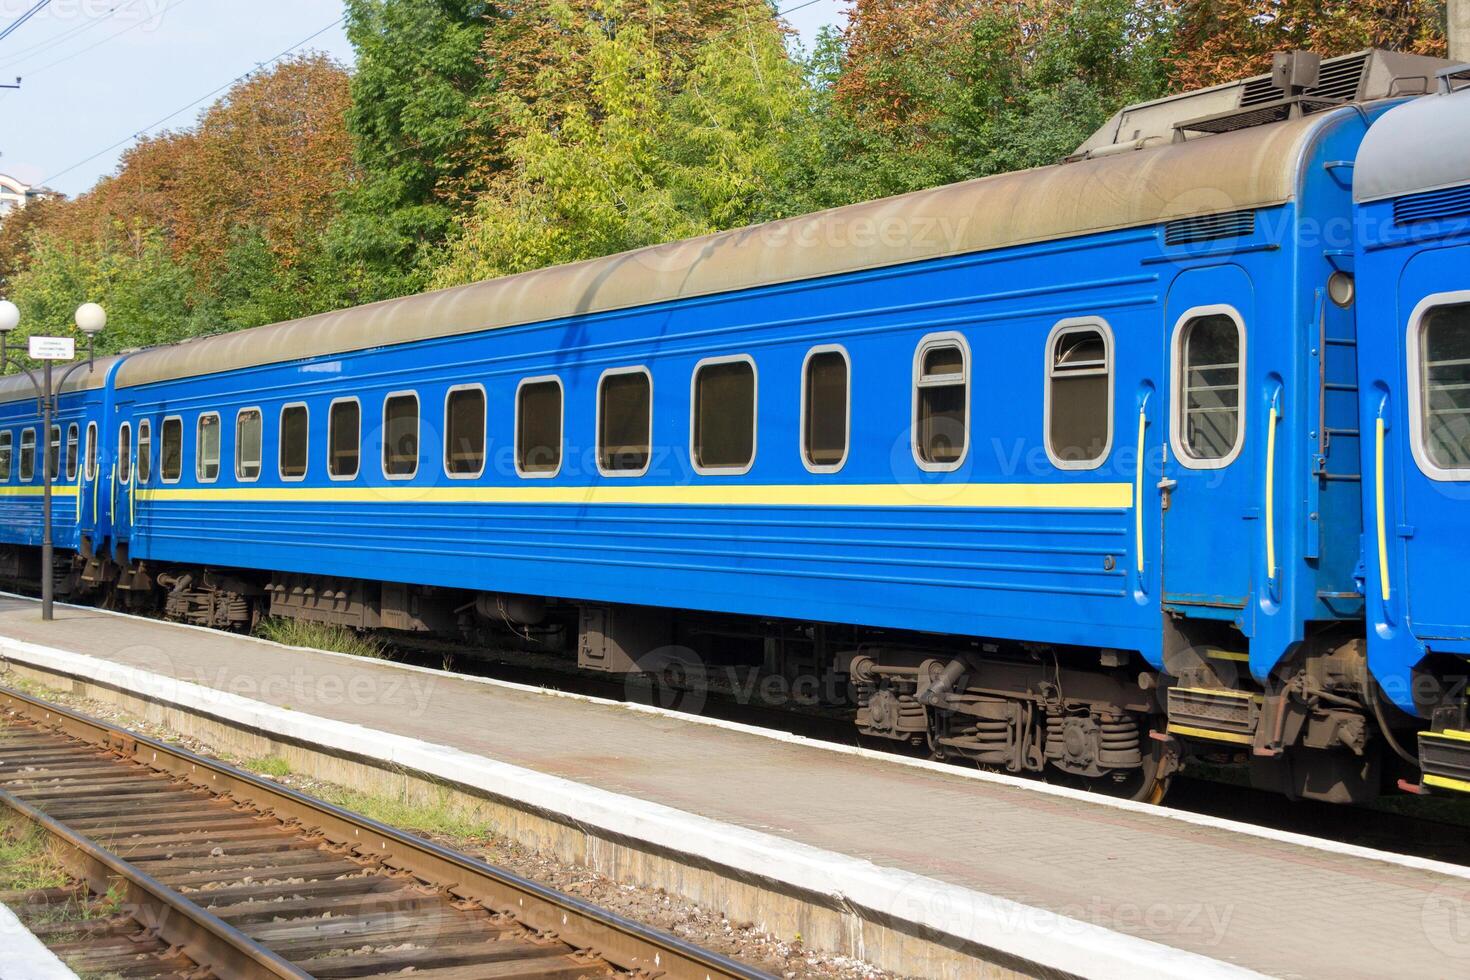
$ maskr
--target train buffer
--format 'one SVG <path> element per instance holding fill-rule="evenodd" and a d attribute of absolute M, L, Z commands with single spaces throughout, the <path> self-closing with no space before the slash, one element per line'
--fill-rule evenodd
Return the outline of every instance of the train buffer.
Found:
<path fill-rule="evenodd" d="M 405 773 L 486 800 L 481 811 L 492 827 L 618 877 L 664 887 L 812 946 L 857 955 L 906 975 L 975 976 L 974 956 L 1005 972 L 1116 976 L 1470 976 L 1470 868 L 1175 811 L 1100 799 L 1077 791 L 761 733 L 744 727 L 395 664 L 287 648 L 256 639 L 68 606 L 43 625 L 32 600 L 0 596 L 0 684 L 28 678 L 122 704 L 233 747 L 327 761 L 337 779 L 402 788 Z"/>

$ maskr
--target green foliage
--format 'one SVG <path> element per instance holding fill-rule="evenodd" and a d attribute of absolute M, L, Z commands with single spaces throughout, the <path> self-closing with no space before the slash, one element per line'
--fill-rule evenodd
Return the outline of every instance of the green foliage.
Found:
<path fill-rule="evenodd" d="M 51 837 L 42 827 L 16 820 L 0 827 L 0 892 L 19 892 L 62 887 L 68 883 L 68 875 L 50 850 Z"/>
<path fill-rule="evenodd" d="M 591 70 L 591 83 L 581 99 L 568 103 L 514 101 L 504 107 L 519 134 L 507 147 L 508 170 L 482 195 L 433 280 L 443 286 L 616 252 L 747 224 L 768 215 L 770 197 L 803 100 L 801 75 L 784 51 L 781 36 L 763 5 L 752 4 L 731 28 L 697 48 L 692 64 L 666 55 L 651 32 L 635 22 L 611 33 L 591 27 L 563 34 L 555 61 Z M 601 0 L 592 6 L 612 17 L 617 3 Z"/>
<path fill-rule="evenodd" d="M 255 635 L 284 645 L 336 652 L 371 659 L 391 659 L 391 654 L 384 645 L 374 637 L 345 627 L 288 618 L 272 617 L 261 621 L 255 631 Z"/>
<path fill-rule="evenodd" d="M 10 282 L 10 297 L 22 310 L 20 334 L 63 335 L 74 331 L 73 318 L 77 306 L 90 301 L 100 302 L 108 310 L 109 324 L 99 342 L 99 353 L 177 341 L 204 331 L 204 325 L 196 321 L 192 299 L 193 277 L 188 269 L 174 260 L 158 230 L 142 228 L 121 237 L 119 244 L 94 242 L 71 245 L 44 237 L 34 248 L 29 268 Z"/>
<path fill-rule="evenodd" d="M 493 8 L 480 0 L 347 0 L 347 33 L 358 54 L 347 124 L 354 139 L 356 162 L 362 176 L 341 197 L 342 212 L 327 232 L 325 245 L 340 305 L 368 302 L 419 291 L 427 281 L 426 261 L 444 241 L 461 209 L 445 196 L 445 186 L 463 179 L 477 164 L 463 152 L 473 133 L 486 128 L 488 116 L 481 103 L 494 88 L 494 80 L 481 63 L 481 46 Z"/>

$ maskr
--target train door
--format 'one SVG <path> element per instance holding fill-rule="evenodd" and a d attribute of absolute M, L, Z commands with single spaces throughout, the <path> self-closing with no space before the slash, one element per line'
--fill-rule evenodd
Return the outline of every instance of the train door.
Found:
<path fill-rule="evenodd" d="M 1246 360 L 1255 308 L 1252 283 L 1242 268 L 1233 265 L 1186 271 L 1173 282 L 1166 307 L 1167 347 L 1169 387 L 1166 461 L 1159 486 L 1164 506 L 1163 592 L 1165 605 L 1193 615 L 1234 620 L 1249 632 L 1251 620 L 1246 611 L 1252 591 L 1252 551 L 1247 521 L 1260 516 L 1250 456 L 1245 450 L 1248 408 Z"/>
<path fill-rule="evenodd" d="M 132 422 L 122 422 L 118 425 L 116 443 L 116 456 L 110 490 L 111 506 L 109 515 L 114 539 L 118 545 L 126 546 L 132 536 L 133 488 L 136 465 L 135 432 Z"/>
<path fill-rule="evenodd" d="M 1400 318 L 1397 327 L 1405 341 L 1407 384 L 1401 418 L 1406 415 L 1409 453 L 1402 453 L 1401 523 L 1396 525 L 1390 514 L 1379 515 L 1380 553 L 1385 556 L 1401 543 L 1405 581 L 1396 591 L 1403 599 L 1413 634 L 1421 639 L 1470 639 L 1470 590 L 1458 570 L 1464 567 L 1465 545 L 1470 539 L 1470 271 L 1470 245 L 1422 252 L 1406 266 L 1400 284 Z"/>
<path fill-rule="evenodd" d="M 101 523 L 101 500 L 98 494 L 100 436 L 97 420 L 88 417 L 83 426 L 78 486 L 78 507 L 77 520 L 81 533 L 90 540 L 95 549 L 99 544 L 97 533 Z"/>

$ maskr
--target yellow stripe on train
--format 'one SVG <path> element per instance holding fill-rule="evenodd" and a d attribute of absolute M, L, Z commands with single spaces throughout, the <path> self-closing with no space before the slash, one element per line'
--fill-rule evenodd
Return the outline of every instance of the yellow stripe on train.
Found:
<path fill-rule="evenodd" d="M 43 487 L 30 485 L 20 486 L 6 486 L 0 485 L 0 497 L 34 497 L 40 499 L 43 495 Z M 78 496 L 78 487 L 74 485 L 57 485 L 52 487 L 52 496 L 58 498 L 72 498 Z"/>
<path fill-rule="evenodd" d="M 152 488 L 138 491 L 139 502 L 256 503 L 392 503 L 595 504 L 894 508 L 921 507 L 1005 509 L 1127 509 L 1133 505 L 1133 486 L 1125 483 L 1061 484 L 934 484 L 884 485 L 739 485 L 629 486 L 625 485 L 490 487 L 469 486 Z"/>

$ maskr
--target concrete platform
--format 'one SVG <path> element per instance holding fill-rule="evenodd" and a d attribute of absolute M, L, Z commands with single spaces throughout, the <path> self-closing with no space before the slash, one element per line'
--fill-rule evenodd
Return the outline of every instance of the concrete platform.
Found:
<path fill-rule="evenodd" d="M 818 946 L 862 956 L 904 973 L 956 977 L 1006 973 L 1117 976 L 1470 976 L 1470 873 L 1464 868 L 1095 797 L 1034 783 L 760 733 L 737 726 L 411 667 L 363 660 L 87 609 L 59 608 L 57 622 L 43 625 L 32 600 L 0 597 L 0 650 L 16 673 L 114 698 L 183 730 L 242 732 L 236 744 L 248 752 L 316 753 L 341 761 L 335 778 L 370 782 L 367 771 L 440 783 L 489 803 L 495 829 L 632 880 L 658 884 Z M 807 904 L 798 912 L 779 904 L 781 895 Z"/>
<path fill-rule="evenodd" d="M 0 904 L 0 966 L 0 980 L 78 980 L 77 975 L 50 951 L 19 919 L 7 905 Z"/>

